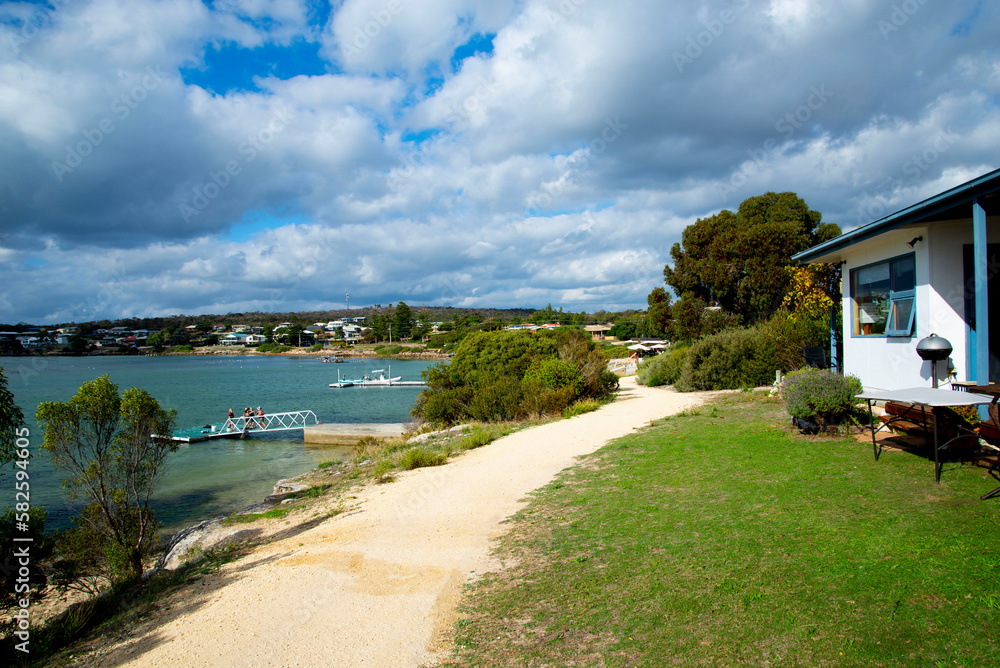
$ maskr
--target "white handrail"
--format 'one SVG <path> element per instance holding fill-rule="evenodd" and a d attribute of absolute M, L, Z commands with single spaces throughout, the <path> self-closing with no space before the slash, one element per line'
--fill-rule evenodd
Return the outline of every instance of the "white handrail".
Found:
<path fill-rule="evenodd" d="M 228 418 L 223 426 L 222 431 L 226 433 L 245 433 L 249 431 L 277 431 L 299 429 L 307 426 L 306 421 L 310 416 L 314 424 L 319 424 L 318 417 L 310 410 L 266 414 L 262 416 L 253 416 Z"/>

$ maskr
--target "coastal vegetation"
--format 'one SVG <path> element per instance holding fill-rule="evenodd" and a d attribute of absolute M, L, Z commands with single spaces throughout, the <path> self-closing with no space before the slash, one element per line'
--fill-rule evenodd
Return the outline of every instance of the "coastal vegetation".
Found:
<path fill-rule="evenodd" d="M 576 328 L 560 328 L 535 333 L 524 331 L 481 332 L 469 335 L 459 344 L 451 361 L 437 365 L 423 372 L 428 388 L 418 397 L 414 415 L 432 423 L 448 425 L 470 420 L 483 422 L 517 420 L 560 412 L 578 399 L 602 399 L 610 397 L 618 385 L 617 377 L 607 370 L 606 360 L 582 331 Z"/>
<path fill-rule="evenodd" d="M 64 534 L 59 542 L 60 558 L 56 565 L 58 581 L 74 587 L 86 582 L 96 594 L 106 581 L 114 585 L 126 583 L 142 575 L 144 564 L 157 547 L 156 521 L 150 503 L 154 488 L 163 471 L 168 455 L 178 447 L 171 439 L 176 411 L 167 411 L 145 390 L 132 388 L 119 395 L 117 386 L 106 375 L 83 384 L 76 395 L 67 402 L 44 402 L 37 407 L 36 418 L 44 433 L 42 448 L 51 456 L 54 466 L 69 474 L 63 484 L 70 502 L 81 500 L 85 505 L 75 521 L 77 527 Z"/>
<path fill-rule="evenodd" d="M 998 526 L 995 510 L 980 502 L 984 473 L 974 466 L 951 467 L 941 485 L 934 485 L 930 464 L 922 457 L 884 455 L 874 462 L 870 443 L 851 438 L 803 437 L 788 425 L 782 401 L 763 392 L 737 392 L 613 442 L 532 495 L 529 505 L 515 515 L 494 556 L 507 566 L 478 580 L 469 591 L 454 630 L 455 654 L 447 666 L 663 665 L 665 656 L 678 665 L 943 666 L 984 666 L 1000 664 L 1000 647 L 990 632 L 1000 621 L 1000 583 L 995 577 L 994 539 Z"/>

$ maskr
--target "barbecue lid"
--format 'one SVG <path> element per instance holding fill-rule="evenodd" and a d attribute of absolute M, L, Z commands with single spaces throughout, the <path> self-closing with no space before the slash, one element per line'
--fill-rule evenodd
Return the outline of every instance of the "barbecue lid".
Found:
<path fill-rule="evenodd" d="M 933 333 L 919 341 L 916 347 L 916 351 L 921 358 L 926 361 L 938 361 L 946 359 L 952 352 L 953 348 L 950 341 Z"/>

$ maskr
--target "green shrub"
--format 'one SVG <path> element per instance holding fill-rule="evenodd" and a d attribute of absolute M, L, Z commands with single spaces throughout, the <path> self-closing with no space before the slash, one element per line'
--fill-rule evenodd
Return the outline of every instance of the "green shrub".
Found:
<path fill-rule="evenodd" d="M 472 427 L 471 431 L 458 442 L 458 450 L 467 450 L 481 447 L 495 440 L 499 435 L 494 428 L 485 428 L 477 425 Z"/>
<path fill-rule="evenodd" d="M 423 467 L 436 466 L 446 463 L 447 457 L 443 453 L 431 451 L 420 447 L 415 447 L 406 451 L 399 462 L 403 469 L 410 470 Z"/>
<path fill-rule="evenodd" d="M 418 398 L 412 414 L 434 423 L 449 424 L 470 419 L 483 422 L 517 420 L 533 415 L 560 412 L 575 399 L 580 397 L 603 398 L 618 388 L 618 377 L 607 370 L 607 362 L 586 335 L 579 329 L 561 328 L 557 330 L 534 333 L 518 331 L 477 332 L 468 335 L 458 344 L 455 355 L 449 364 L 439 364 L 424 371 L 423 375 L 428 387 Z"/>
<path fill-rule="evenodd" d="M 680 377 L 686 360 L 689 346 L 673 346 L 666 351 L 654 357 L 645 359 L 640 362 L 637 372 L 637 379 L 639 383 L 650 387 L 675 384 Z"/>
<path fill-rule="evenodd" d="M 517 419 L 523 416 L 522 406 L 525 399 L 525 394 L 520 380 L 508 377 L 500 377 L 490 382 L 483 382 L 474 386 L 472 398 L 468 405 L 468 414 L 472 419 L 483 422 L 502 421 Z"/>
<path fill-rule="evenodd" d="M 761 355 L 773 360 L 772 374 L 775 370 L 789 371 L 804 367 L 806 363 L 803 353 L 803 347 L 823 347 L 829 350 L 830 332 L 829 318 L 825 316 L 817 317 L 809 317 L 804 315 L 792 316 L 785 310 L 780 310 L 759 326 L 761 333 Z"/>
<path fill-rule="evenodd" d="M 598 400 L 592 399 L 584 399 L 573 403 L 563 409 L 562 414 L 564 418 L 568 418 L 594 411 L 600 408 L 605 403 Z"/>
<path fill-rule="evenodd" d="M 769 385 L 772 381 L 776 362 L 761 343 L 761 334 L 758 328 L 726 330 L 699 340 L 690 347 L 682 373 L 675 386 L 682 391 L 697 391 L 731 389 Z"/>
<path fill-rule="evenodd" d="M 839 424 L 852 412 L 857 402 L 855 396 L 863 391 L 859 378 L 851 376 L 844 376 L 830 371 L 817 369 L 805 369 L 786 376 L 783 394 L 787 411 L 792 417 L 811 423 L 820 429 Z"/>
<path fill-rule="evenodd" d="M 568 362 L 558 358 L 548 358 L 533 364 L 525 374 L 524 379 L 530 387 L 558 390 L 565 388 L 572 388 L 574 395 L 580 391 L 582 383 L 579 369 Z"/>

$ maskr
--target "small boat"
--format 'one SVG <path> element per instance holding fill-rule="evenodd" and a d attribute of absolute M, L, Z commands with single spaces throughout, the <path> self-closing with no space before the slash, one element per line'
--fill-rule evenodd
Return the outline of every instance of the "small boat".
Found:
<path fill-rule="evenodd" d="M 366 374 L 360 379 L 350 380 L 341 378 L 338 370 L 338 378 L 337 382 L 328 384 L 332 388 L 343 388 L 355 386 L 366 387 L 374 387 L 425 386 L 424 381 L 403 381 L 401 376 L 391 377 L 391 370 L 381 369 L 375 369 L 370 374 Z"/>
<path fill-rule="evenodd" d="M 340 356 L 325 356 L 321 358 L 321 362 L 326 363 L 346 363 L 346 359 Z"/>
<path fill-rule="evenodd" d="M 370 376 L 366 374 L 364 377 L 364 385 L 389 385 L 397 383 L 402 380 L 401 376 L 393 377 L 388 376 L 385 369 L 372 370 L 372 375 Z"/>

